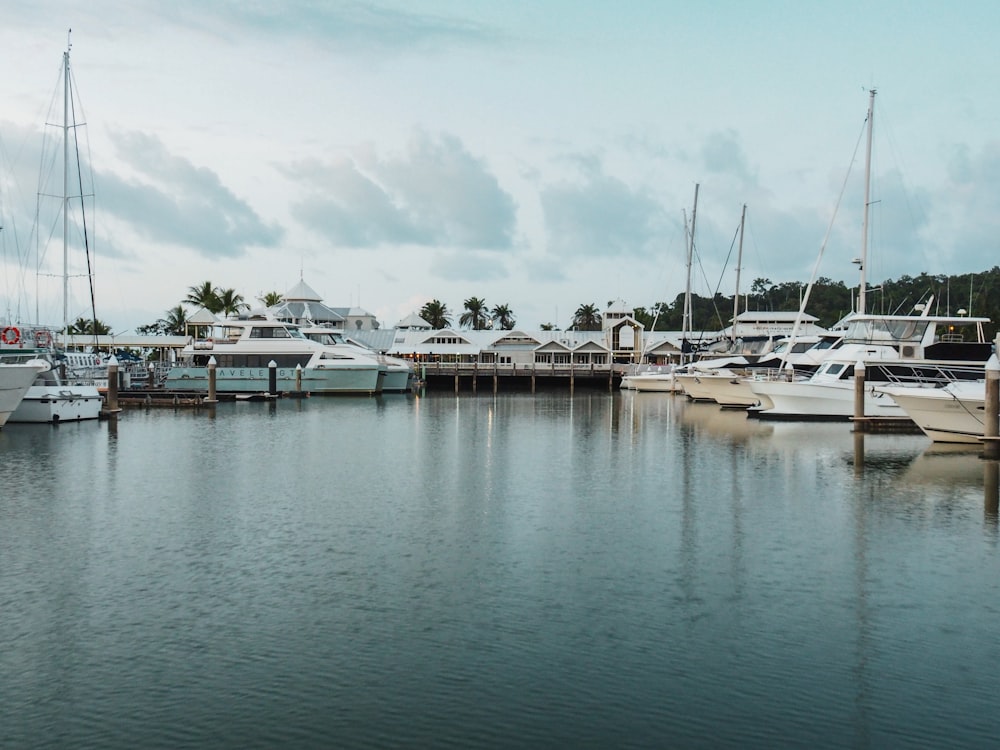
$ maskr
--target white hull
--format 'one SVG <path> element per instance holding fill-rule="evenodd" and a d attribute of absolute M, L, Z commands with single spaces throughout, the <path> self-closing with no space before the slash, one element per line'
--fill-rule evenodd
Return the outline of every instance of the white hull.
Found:
<path fill-rule="evenodd" d="M 345 365 L 326 368 L 304 368 L 301 373 L 301 391 L 317 394 L 374 394 L 382 391 L 386 369 L 374 364 L 369 366 L 361 365 Z M 262 393 L 268 391 L 270 373 L 267 367 L 252 368 L 246 367 L 217 367 L 216 372 L 216 393 Z M 186 367 L 178 364 L 169 371 L 165 383 L 167 389 L 188 390 L 208 393 L 208 369 L 204 367 Z M 276 368 L 276 387 L 282 393 L 296 390 L 297 379 L 295 370 L 291 368 Z"/>
<path fill-rule="evenodd" d="M 673 392 L 677 390 L 674 375 L 667 373 L 662 374 L 643 374 L 628 376 L 629 384 L 629 388 L 641 392 Z"/>
<path fill-rule="evenodd" d="M 985 409 L 985 385 L 981 380 L 964 383 L 954 383 L 943 388 L 920 388 L 888 387 L 884 389 L 928 437 L 935 442 L 970 444 L 980 444 L 984 435 Z"/>
<path fill-rule="evenodd" d="M 763 418 L 820 419 L 835 419 L 850 420 L 854 415 L 854 380 L 817 383 L 809 381 L 751 381 L 751 388 L 756 395 L 770 399 L 772 407 L 755 410 L 756 414 Z M 866 417 L 887 417 L 906 418 L 905 411 L 886 394 L 867 388 L 864 399 L 864 413 Z"/>
<path fill-rule="evenodd" d="M 38 374 L 38 369 L 30 365 L 0 364 L 0 427 L 8 422 L 12 414 L 19 406 Z"/>
<path fill-rule="evenodd" d="M 32 385 L 28 389 L 23 399 L 11 416 L 9 421 L 13 423 L 54 423 L 95 419 L 99 418 L 103 404 L 103 399 L 96 386 Z"/>
<path fill-rule="evenodd" d="M 730 407 L 748 407 L 756 405 L 760 402 L 760 397 L 751 390 L 749 382 L 746 377 L 734 374 L 712 374 L 707 373 L 694 376 L 686 376 L 697 381 L 691 385 L 699 395 L 696 400 L 713 400 L 721 406 Z M 685 380 L 685 390 L 687 385 Z"/>

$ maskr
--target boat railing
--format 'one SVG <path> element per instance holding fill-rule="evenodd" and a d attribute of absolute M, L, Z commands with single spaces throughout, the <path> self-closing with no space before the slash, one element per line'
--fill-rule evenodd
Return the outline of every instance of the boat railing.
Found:
<path fill-rule="evenodd" d="M 925 363 L 902 366 L 898 363 L 893 363 L 893 367 L 885 367 L 880 363 L 875 365 L 880 370 L 884 380 L 891 384 L 904 385 L 935 385 L 940 386 L 959 381 L 984 379 L 984 366 Z"/>
<path fill-rule="evenodd" d="M 750 377 L 758 381 L 781 382 L 788 382 L 806 379 L 814 373 L 810 370 L 780 368 L 773 368 L 750 368 Z"/>

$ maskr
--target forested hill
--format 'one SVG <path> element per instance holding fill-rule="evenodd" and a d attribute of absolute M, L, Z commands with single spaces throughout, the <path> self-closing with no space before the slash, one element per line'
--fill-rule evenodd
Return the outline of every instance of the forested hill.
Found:
<path fill-rule="evenodd" d="M 987 271 L 953 276 L 922 274 L 871 284 L 866 295 L 867 312 L 884 314 L 912 312 L 914 305 L 924 302 L 933 294 L 932 314 L 963 314 L 991 318 L 991 323 L 986 328 L 986 335 L 991 338 L 995 336 L 1000 319 L 1000 266 Z M 853 309 L 852 300 L 857 296 L 857 287 L 848 287 L 844 283 L 822 277 L 813 285 L 806 311 L 818 318 L 820 325 L 830 327 Z M 785 282 L 775 285 L 768 279 L 757 278 L 752 284 L 748 293 L 741 299 L 740 310 L 793 311 L 798 309 L 806 287 L 804 282 Z M 715 295 L 714 299 L 692 294 L 693 330 L 717 330 L 729 326 L 733 313 L 732 296 Z M 651 309 L 637 308 L 635 316 L 651 330 L 655 318 L 655 330 L 681 330 L 685 295 L 679 294 L 672 303 L 658 303 Z"/>

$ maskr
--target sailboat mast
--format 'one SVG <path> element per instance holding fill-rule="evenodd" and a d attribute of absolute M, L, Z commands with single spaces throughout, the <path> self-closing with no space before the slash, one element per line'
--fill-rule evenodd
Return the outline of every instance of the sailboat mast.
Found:
<path fill-rule="evenodd" d="M 745 223 L 746 205 L 745 203 L 742 208 L 738 249 L 738 258 L 736 268 L 736 275 L 734 299 L 734 307 L 732 331 L 733 342 L 735 343 L 736 339 L 736 325 L 739 312 L 739 302 L 741 271 L 742 262 L 743 240 Z"/>
<path fill-rule="evenodd" d="M 63 332 L 64 336 L 68 336 L 68 277 L 68 239 L 69 189 L 69 77 L 70 73 L 69 62 L 69 53 L 72 43 L 68 43 L 67 49 L 64 53 L 63 58 L 64 109 L 63 116 L 63 204 L 62 208 L 63 230 Z"/>
<path fill-rule="evenodd" d="M 875 89 L 871 89 L 867 117 L 867 133 L 865 171 L 865 186 L 863 212 L 861 254 L 859 262 L 859 285 L 858 312 L 864 315 L 866 311 L 866 271 L 868 240 L 868 229 L 870 198 L 871 162 L 874 106 Z"/>
<path fill-rule="evenodd" d="M 699 184 L 696 183 L 695 188 L 691 223 L 688 238 L 687 269 L 687 275 L 682 324 L 682 364 L 684 359 L 684 346 L 688 344 L 687 337 L 691 330 L 692 320 L 691 277 L 692 270 L 697 207 Z"/>

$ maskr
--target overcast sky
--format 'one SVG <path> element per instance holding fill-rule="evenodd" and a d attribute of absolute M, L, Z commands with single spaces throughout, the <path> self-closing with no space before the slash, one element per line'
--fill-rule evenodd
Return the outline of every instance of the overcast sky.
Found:
<path fill-rule="evenodd" d="M 71 59 L 94 176 L 92 224 L 98 316 L 119 333 L 156 320 L 203 280 L 235 289 L 250 301 L 267 291 L 285 292 L 302 277 L 333 306 L 361 305 L 389 326 L 435 297 L 457 314 L 470 295 L 511 306 L 520 328 L 567 324 L 577 306 L 620 298 L 633 308 L 673 299 L 686 285 L 684 216 L 690 217 L 697 182 L 695 292 L 732 294 L 736 282 L 734 241 L 743 204 L 748 205 L 741 282 L 808 280 L 829 227 L 833 227 L 818 273 L 855 286 L 861 242 L 865 118 L 870 88 L 876 88 L 869 281 L 922 273 L 966 273 L 996 266 L 1000 219 L 999 3 L 992 2 L 838 2 L 472 0 L 220 2 L 111 0 L 6 2 L 0 32 L 3 247 L 2 316 L 61 323 L 62 235 L 49 224 L 34 232 L 42 143 L 70 27 Z M 73 279 L 69 316 L 90 316 L 87 292 Z M 36 257 L 36 236 L 59 241 Z M 82 253 L 73 252 L 74 274 L 83 270 Z"/>

